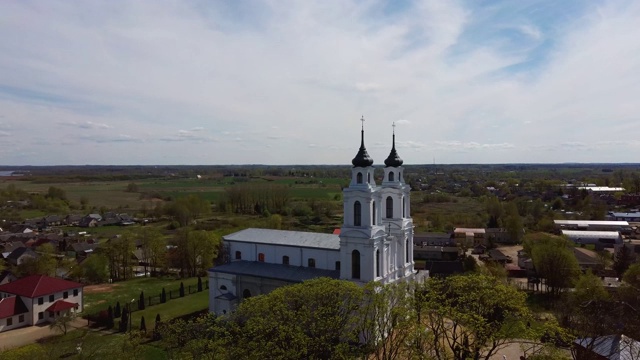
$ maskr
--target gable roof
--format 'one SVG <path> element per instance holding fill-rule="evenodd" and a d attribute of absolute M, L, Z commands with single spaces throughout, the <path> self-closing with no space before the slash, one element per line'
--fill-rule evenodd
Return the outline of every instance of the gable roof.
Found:
<path fill-rule="evenodd" d="M 7 318 L 16 315 L 26 313 L 28 312 L 28 309 L 20 298 L 15 296 L 0 299 L 0 319 Z"/>
<path fill-rule="evenodd" d="M 226 241 L 231 241 L 251 243 L 290 246 L 325 249 L 330 250 L 340 250 L 340 240 L 339 236 L 332 234 L 295 231 L 277 230 L 269 229 L 248 228 L 222 237 Z"/>
<path fill-rule="evenodd" d="M 16 280 L 8 284 L 0 285 L 0 292 L 3 292 L 31 298 L 47 295 L 66 290 L 83 287 L 84 285 L 80 283 L 42 275 L 33 275 Z"/>
<path fill-rule="evenodd" d="M 34 257 L 34 258 L 38 256 L 34 251 L 29 248 L 23 247 L 18 247 L 7 256 L 7 259 L 14 260 L 18 260 L 21 256 L 26 255 Z"/>
<path fill-rule="evenodd" d="M 78 308 L 79 305 L 75 303 L 68 302 L 63 300 L 58 300 L 53 304 L 46 309 L 45 311 L 55 312 L 58 311 L 63 311 L 68 309 L 77 308 Z"/>

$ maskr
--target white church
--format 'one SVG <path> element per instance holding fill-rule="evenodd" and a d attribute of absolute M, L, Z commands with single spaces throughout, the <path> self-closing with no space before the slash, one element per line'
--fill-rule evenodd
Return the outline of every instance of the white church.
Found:
<path fill-rule="evenodd" d="M 361 284 L 376 280 L 383 284 L 415 279 L 419 274 L 414 270 L 413 251 L 413 223 L 410 213 L 410 186 L 404 183 L 402 161 L 395 148 L 395 130 L 393 136 L 391 152 L 385 161 L 384 177 L 380 186 L 375 183 L 373 160 L 368 154 L 364 144 L 364 128 L 361 129 L 361 146 L 352 162 L 351 184 L 343 190 L 344 221 L 339 235 L 294 231 L 249 228 L 223 237 L 224 246 L 229 258 L 229 263 L 209 269 L 209 308 L 211 312 L 221 315 L 231 312 L 242 299 L 269 292 L 279 287 L 318 277 L 326 277 L 348 280 Z"/>

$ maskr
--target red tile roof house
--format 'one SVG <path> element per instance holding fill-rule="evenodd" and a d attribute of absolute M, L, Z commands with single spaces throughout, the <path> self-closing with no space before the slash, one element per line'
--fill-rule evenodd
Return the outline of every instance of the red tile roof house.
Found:
<path fill-rule="evenodd" d="M 36 325 L 48 322 L 69 312 L 81 312 L 83 308 L 83 284 L 42 275 L 32 275 L 0 286 L 0 332 L 22 327 Z"/>

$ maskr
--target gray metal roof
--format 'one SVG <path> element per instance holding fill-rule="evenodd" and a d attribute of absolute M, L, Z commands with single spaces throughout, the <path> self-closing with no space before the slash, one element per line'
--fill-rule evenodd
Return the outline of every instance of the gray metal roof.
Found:
<path fill-rule="evenodd" d="M 554 220 L 554 223 L 558 225 L 566 225 L 587 226 L 591 225 L 598 226 L 596 225 L 607 226 L 629 226 L 629 223 L 626 221 L 606 221 L 584 220 Z"/>
<path fill-rule="evenodd" d="M 328 277 L 338 279 L 340 275 L 340 270 L 327 270 L 314 268 L 286 265 L 247 261 L 235 261 L 209 269 L 210 272 L 215 272 L 239 275 L 251 276 L 295 282 L 301 282 L 305 280 L 321 277 Z"/>
<path fill-rule="evenodd" d="M 620 237 L 619 232 L 615 231 L 590 231 L 568 230 L 562 230 L 562 234 L 571 238 L 577 237 L 588 238 L 609 238 L 616 239 Z"/>
<path fill-rule="evenodd" d="M 622 217 L 622 218 L 626 217 L 631 218 L 635 218 L 640 217 L 640 212 L 623 213 L 621 212 L 610 212 L 609 214 L 615 217 Z"/>
<path fill-rule="evenodd" d="M 336 250 L 340 250 L 340 241 L 338 235 L 319 233 L 295 231 L 276 230 L 268 229 L 248 228 L 228 235 L 222 236 L 224 240 L 229 241 L 290 246 Z"/>

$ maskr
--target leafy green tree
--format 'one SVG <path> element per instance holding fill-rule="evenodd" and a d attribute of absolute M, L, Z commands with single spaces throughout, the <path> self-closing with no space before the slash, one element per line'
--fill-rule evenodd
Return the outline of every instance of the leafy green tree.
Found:
<path fill-rule="evenodd" d="M 144 332 L 145 334 L 146 332 L 146 325 L 144 316 L 142 316 L 140 322 L 141 320 L 140 327 L 140 331 Z"/>
<path fill-rule="evenodd" d="M 187 226 L 194 220 L 211 212 L 211 204 L 205 200 L 195 195 L 190 195 L 186 197 L 177 199 L 177 200 L 167 206 L 166 213 L 171 216 L 183 226 Z"/>
<path fill-rule="evenodd" d="M 184 228 L 178 231 L 175 238 L 175 243 L 180 261 L 178 266 L 181 266 L 182 273 L 188 276 L 192 277 L 205 272 L 209 268 L 213 265 L 214 260 L 218 257 L 219 250 L 221 246 L 221 238 L 212 232 L 201 230 L 192 230 L 188 228 Z"/>
<path fill-rule="evenodd" d="M 66 335 L 70 327 L 70 323 L 75 319 L 75 314 L 68 312 L 59 316 L 58 316 L 50 323 L 49 328 L 52 330 L 58 331 Z"/>
<path fill-rule="evenodd" d="M 563 238 L 542 233 L 531 234 L 526 236 L 523 246 L 524 250 L 531 255 L 536 272 L 539 277 L 545 279 L 547 288 L 553 295 L 558 296 L 562 290 L 573 286 L 580 273 L 580 268 L 569 241 Z"/>
<path fill-rule="evenodd" d="M 108 308 L 107 319 L 107 328 L 109 329 L 113 328 L 114 324 L 114 311 L 112 306 L 110 304 Z"/>
<path fill-rule="evenodd" d="M 91 283 L 102 283 L 106 282 L 109 278 L 109 272 L 108 268 L 109 260 L 105 255 L 99 254 L 92 254 L 84 261 L 82 263 L 79 268 L 82 270 L 82 277 L 87 281 Z"/>
<path fill-rule="evenodd" d="M 15 272 L 19 277 L 22 277 L 30 275 L 40 275 L 55 276 L 56 269 L 58 264 L 55 255 L 55 250 L 53 246 L 47 243 L 37 248 L 37 257 L 32 258 L 30 257 L 25 259 L 21 264 L 17 265 Z"/>
<path fill-rule="evenodd" d="M 420 296 L 421 289 L 420 284 L 413 282 L 401 282 L 385 285 L 373 282 L 365 286 L 363 305 L 359 309 L 356 315 L 360 320 L 359 330 L 361 338 L 370 354 L 369 358 L 373 358 L 377 360 L 385 360 L 418 358 L 432 351 L 433 341 L 433 336 L 424 325 L 422 321 L 423 302 Z"/>
<path fill-rule="evenodd" d="M 125 307 L 122 311 L 119 329 L 120 332 L 127 332 L 129 320 L 130 315 L 127 307 Z"/>
<path fill-rule="evenodd" d="M 107 257 L 109 261 L 110 278 L 116 280 L 125 280 L 133 276 L 133 268 L 132 255 L 135 248 L 135 235 L 130 232 L 125 232 L 118 238 L 109 239 L 104 249 L 104 253 Z"/>
<path fill-rule="evenodd" d="M 489 216 L 489 221 L 486 227 L 492 228 L 496 228 L 500 227 L 501 221 L 504 211 L 502 204 L 499 199 L 495 196 L 491 195 L 485 201 L 485 206 L 487 213 Z"/>
<path fill-rule="evenodd" d="M 614 258 L 613 267 L 619 277 L 622 277 L 632 263 L 633 261 L 633 255 L 629 246 L 622 246 L 616 253 Z"/>
<path fill-rule="evenodd" d="M 167 242 L 164 236 L 158 228 L 146 226 L 138 228 L 134 233 L 135 238 L 139 241 L 141 248 L 143 259 L 145 277 L 149 266 L 153 276 L 156 273 L 157 269 L 165 266 L 166 262 L 167 246 L 166 248 Z"/>
<path fill-rule="evenodd" d="M 50 186 L 47 193 L 44 197 L 51 199 L 57 199 L 65 201 L 67 200 L 66 192 L 63 189 L 52 186 Z"/>
<path fill-rule="evenodd" d="M 126 188 L 126 192 L 137 192 L 139 191 L 139 187 L 137 183 L 132 182 L 128 184 Z"/>
<path fill-rule="evenodd" d="M 523 231 L 523 222 L 521 217 L 519 214 L 516 204 L 512 202 L 507 204 L 506 211 L 506 217 L 504 223 L 504 225 L 509 235 L 512 242 L 519 243 L 522 237 Z"/>
<path fill-rule="evenodd" d="M 318 278 L 298 284 L 278 288 L 268 294 L 249 298 L 242 302 L 229 319 L 229 334 L 228 341 L 230 357 L 234 358 L 253 359 L 261 358 L 298 359 L 304 358 L 319 359 L 352 357 L 357 349 L 358 336 L 357 325 L 353 322 L 359 320 L 354 315 L 361 306 L 363 299 L 363 289 L 351 282 L 322 278 Z"/>
<path fill-rule="evenodd" d="M 430 278 L 423 295 L 427 328 L 433 336 L 432 355 L 438 359 L 452 358 L 456 360 L 477 359 L 488 359 L 508 344 L 527 336 L 530 329 L 525 325 L 532 318 L 525 301 L 527 295 L 491 276 L 476 274 L 470 274 L 438 278 Z"/>

